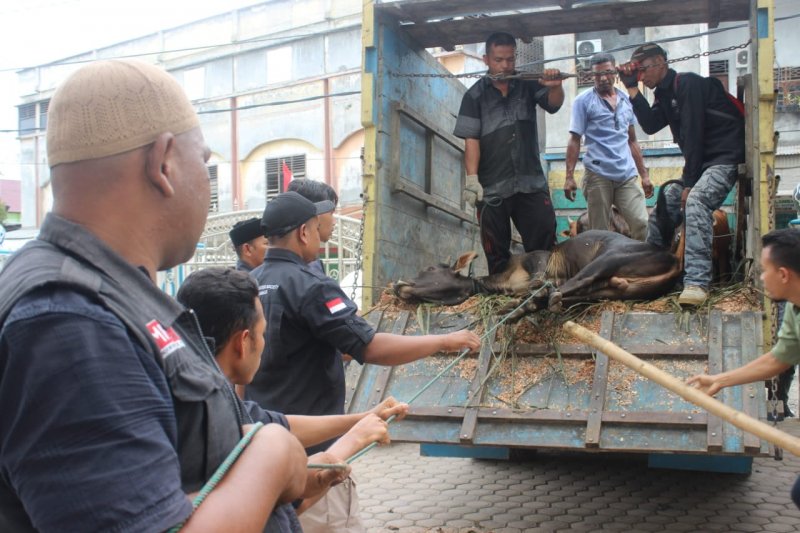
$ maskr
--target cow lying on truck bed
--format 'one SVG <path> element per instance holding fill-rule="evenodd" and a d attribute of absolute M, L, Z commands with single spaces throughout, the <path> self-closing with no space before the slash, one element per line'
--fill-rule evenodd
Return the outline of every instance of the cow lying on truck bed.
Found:
<path fill-rule="evenodd" d="M 590 230 L 557 245 L 550 251 L 535 251 L 513 256 L 504 272 L 480 278 L 462 276 L 459 271 L 466 267 L 477 255 L 473 252 L 462 255 L 453 266 L 443 265 L 428 268 L 412 281 L 398 281 L 394 286 L 395 294 L 404 301 L 430 302 L 445 305 L 455 305 L 476 294 L 508 294 L 524 296 L 548 282 L 556 288 L 549 288 L 536 298 L 531 309 L 549 308 L 556 312 L 564 305 L 606 299 L 654 299 L 668 293 L 682 272 L 681 265 L 673 253 L 613 232 L 597 230 Z"/>

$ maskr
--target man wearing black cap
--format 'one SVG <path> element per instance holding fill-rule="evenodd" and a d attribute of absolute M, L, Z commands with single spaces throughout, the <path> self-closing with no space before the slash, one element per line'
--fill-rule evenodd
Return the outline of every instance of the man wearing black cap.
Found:
<path fill-rule="evenodd" d="M 629 64 L 620 66 L 621 79 L 627 88 L 638 121 L 645 133 L 654 134 L 668 125 L 685 159 L 682 177 L 683 189 L 672 187 L 667 190 L 665 196 L 670 220 L 664 221 L 657 217 L 655 209 L 651 214 L 648 226 L 648 242 L 664 248 L 670 244 L 660 228 L 664 224 L 679 225 L 681 205 L 685 202 L 685 263 L 684 289 L 679 298 L 679 303 L 687 305 L 700 305 L 706 300 L 712 276 L 711 251 L 713 232 L 713 211 L 720 207 L 735 183 L 738 164 L 744 162 L 744 119 L 742 110 L 717 78 L 705 78 L 694 73 L 677 73 L 667 65 L 667 52 L 654 42 L 636 48 Z M 639 81 L 656 93 L 652 107 L 637 88 Z"/>
<path fill-rule="evenodd" d="M 254 217 L 249 219 L 237 222 L 229 232 L 230 237 L 238 257 L 236 268 L 237 270 L 249 272 L 263 263 L 264 258 L 268 245 L 268 240 L 264 235 L 261 226 L 261 219 Z"/>
<path fill-rule="evenodd" d="M 259 284 L 259 294 L 267 321 L 266 343 L 259 370 L 247 389 L 247 397 L 264 407 L 289 414 L 310 415 L 331 415 L 344 413 L 345 382 L 343 364 L 338 352 L 349 354 L 361 364 L 398 365 L 414 361 L 440 351 L 454 351 L 467 347 L 474 350 L 480 346 L 480 340 L 474 333 L 464 330 L 444 335 L 404 336 L 376 332 L 357 312 L 357 307 L 344 293 L 338 283 L 307 265 L 317 257 L 320 241 L 318 215 L 330 211 L 333 206 L 331 201 L 312 202 L 295 192 L 287 192 L 277 196 L 266 205 L 262 220 L 265 235 L 271 240 L 264 264 L 251 272 Z M 357 499 L 353 484 L 347 481 L 332 490 L 302 517 L 303 528 L 308 533 L 317 531 L 352 532 L 365 530 L 357 515 Z M 305 517 L 315 515 L 322 515 L 318 523 L 309 523 Z M 307 450 L 311 453 L 327 448 L 329 442 Z"/>

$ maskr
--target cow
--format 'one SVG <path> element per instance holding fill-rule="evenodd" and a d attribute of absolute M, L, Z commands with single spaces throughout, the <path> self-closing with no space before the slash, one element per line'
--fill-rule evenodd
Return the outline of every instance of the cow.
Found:
<path fill-rule="evenodd" d="M 588 211 L 584 211 L 576 219 L 568 218 L 569 229 L 562 231 L 560 236 L 572 238 L 589 229 L 589 224 Z M 629 237 L 631 236 L 629 225 L 615 205 L 612 206 L 609 222 L 609 230 L 613 231 Z"/>
<path fill-rule="evenodd" d="M 533 290 L 542 289 L 542 293 L 533 300 L 528 310 L 547 308 L 555 312 L 561 310 L 563 305 L 606 299 L 653 299 L 668 293 L 683 271 L 675 254 L 611 231 L 591 230 L 556 245 L 551 251 L 534 251 L 513 256 L 503 272 L 479 278 L 464 276 L 460 273 L 477 255 L 473 251 L 463 255 L 451 266 L 441 265 L 428 268 L 419 273 L 418 277 L 408 282 L 401 280 L 394 284 L 395 294 L 402 300 L 409 302 L 426 302 L 444 305 L 455 305 L 476 294 L 508 294 L 522 297 Z"/>

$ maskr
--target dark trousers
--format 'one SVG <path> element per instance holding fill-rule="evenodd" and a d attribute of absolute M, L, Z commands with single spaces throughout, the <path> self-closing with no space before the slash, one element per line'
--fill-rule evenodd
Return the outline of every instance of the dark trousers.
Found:
<path fill-rule="evenodd" d="M 511 221 L 513 221 L 523 241 L 523 247 L 526 252 L 537 250 L 549 250 L 554 246 L 556 237 L 556 218 L 549 192 L 537 192 L 535 193 L 519 193 L 505 199 L 492 198 L 482 203 L 478 209 L 482 244 L 487 260 L 489 273 L 493 274 L 504 270 L 511 256 Z"/>

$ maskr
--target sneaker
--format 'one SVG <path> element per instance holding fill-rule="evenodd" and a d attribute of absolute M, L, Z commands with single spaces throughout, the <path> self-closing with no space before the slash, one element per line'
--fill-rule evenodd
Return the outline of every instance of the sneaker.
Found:
<path fill-rule="evenodd" d="M 708 296 L 707 291 L 701 287 L 697 286 L 686 286 L 678 298 L 678 303 L 682 305 L 699 306 L 705 302 Z"/>

